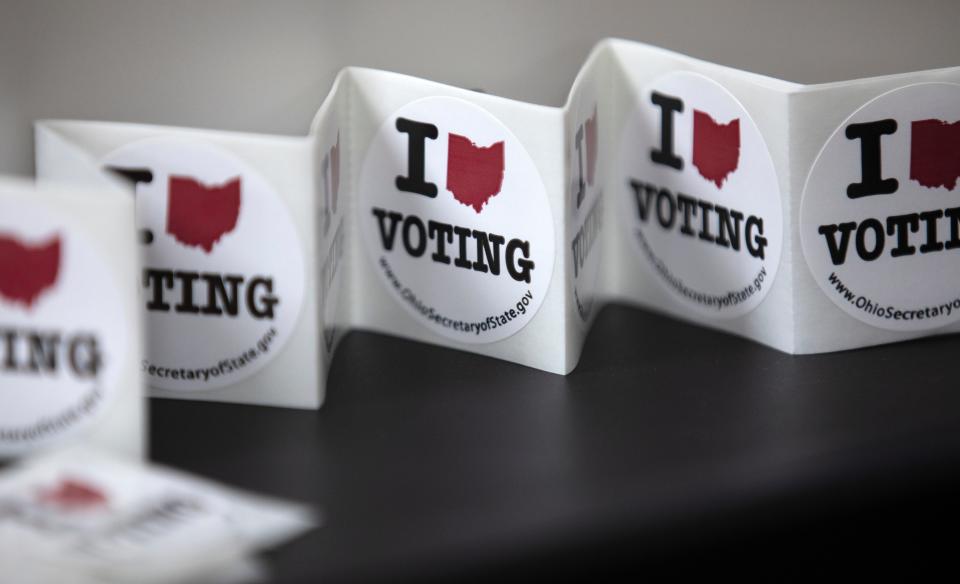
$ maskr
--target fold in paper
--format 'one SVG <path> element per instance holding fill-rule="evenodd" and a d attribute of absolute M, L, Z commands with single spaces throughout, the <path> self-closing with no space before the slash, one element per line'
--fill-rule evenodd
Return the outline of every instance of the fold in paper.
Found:
<path fill-rule="evenodd" d="M 304 139 L 99 122 L 47 121 L 37 123 L 37 172 L 40 177 L 92 184 L 122 179 L 135 196 L 146 272 L 142 293 L 148 328 L 147 376 L 155 395 L 314 408 L 323 402 L 325 376 L 337 340 L 349 329 L 370 330 L 487 355 L 563 375 L 574 369 L 591 323 L 603 302 L 627 302 L 747 338 L 789 353 L 816 353 L 960 331 L 959 237 L 957 133 L 960 69 L 956 68 L 808 87 L 732 69 L 637 43 L 609 39 L 598 45 L 577 77 L 564 108 L 541 107 L 387 72 L 352 68 L 342 71 Z"/>

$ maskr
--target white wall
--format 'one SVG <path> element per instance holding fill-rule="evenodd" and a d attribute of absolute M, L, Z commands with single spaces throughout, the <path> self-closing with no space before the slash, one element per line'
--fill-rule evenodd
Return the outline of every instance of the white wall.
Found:
<path fill-rule="evenodd" d="M 839 1 L 679 0 L 652 2 L 545 0 L 445 0 L 340 2 L 187 0 L 0 0 L 0 173 L 32 173 L 32 120 L 48 116 L 133 121 L 303 135 L 338 69 L 348 64 L 384 68 L 535 102 L 559 105 L 593 43 L 607 35 L 635 39 L 727 64 L 807 83 L 960 64 L 960 2 L 945 0 L 894 2 L 878 0 Z"/>

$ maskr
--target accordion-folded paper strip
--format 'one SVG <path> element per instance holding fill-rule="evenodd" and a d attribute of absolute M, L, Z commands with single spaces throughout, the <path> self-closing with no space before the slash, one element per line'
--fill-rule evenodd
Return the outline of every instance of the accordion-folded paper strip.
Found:
<path fill-rule="evenodd" d="M 134 458 L 142 456 L 145 444 L 145 404 L 140 363 L 142 340 L 141 315 L 136 284 L 139 264 L 131 216 L 135 207 L 129 196 L 113 187 L 86 191 L 50 186 L 38 186 L 28 181 L 1 179 L 0 184 L 0 460 L 64 448 L 91 447 Z"/>
<path fill-rule="evenodd" d="M 305 139 L 97 122 L 49 121 L 37 123 L 37 170 L 40 177 L 94 184 L 121 176 L 135 194 L 144 261 L 142 292 L 149 342 L 143 369 L 156 395 L 318 408 L 332 351 L 343 331 L 353 328 L 372 330 L 501 358 L 558 374 L 574 369 L 590 324 L 603 301 L 631 302 L 793 353 L 832 351 L 960 331 L 960 67 L 809 87 L 716 65 L 638 43 L 610 40 L 598 45 L 578 76 L 565 108 L 537 106 L 382 71 L 348 68 L 341 73 Z"/>

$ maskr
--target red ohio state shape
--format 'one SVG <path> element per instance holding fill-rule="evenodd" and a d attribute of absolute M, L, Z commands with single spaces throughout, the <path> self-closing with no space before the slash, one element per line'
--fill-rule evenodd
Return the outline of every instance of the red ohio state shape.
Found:
<path fill-rule="evenodd" d="M 213 247 L 222 237 L 235 229 L 239 215 L 241 200 L 241 179 L 237 177 L 219 186 L 208 187 L 191 178 L 172 175 L 169 179 L 168 200 L 167 233 L 186 246 L 202 248 L 208 254 L 212 252 Z"/>
<path fill-rule="evenodd" d="M 479 214 L 486 202 L 501 191 L 504 174 L 504 142 L 500 141 L 488 147 L 478 147 L 469 138 L 451 133 L 448 139 L 447 188 L 460 203 L 471 207 Z"/>
<path fill-rule="evenodd" d="M 698 110 L 694 110 L 693 151 L 693 164 L 704 178 L 714 183 L 720 189 L 728 176 L 738 168 L 740 151 L 740 119 L 736 118 L 725 124 L 718 123 L 710 115 Z"/>
<path fill-rule="evenodd" d="M 33 246 L 25 244 L 13 236 L 0 234 L 0 296 L 13 303 L 20 303 L 31 309 L 42 293 L 56 285 L 59 274 L 61 254 L 61 239 L 58 234 L 46 243 Z"/>
<path fill-rule="evenodd" d="M 912 122 L 910 173 L 910 179 L 925 187 L 931 188 L 944 187 L 948 190 L 954 189 L 960 176 L 960 121 L 950 123 L 937 119 L 927 119 Z"/>

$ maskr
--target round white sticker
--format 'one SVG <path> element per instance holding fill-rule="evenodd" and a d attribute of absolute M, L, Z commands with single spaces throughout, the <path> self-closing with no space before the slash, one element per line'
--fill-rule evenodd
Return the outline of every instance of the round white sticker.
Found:
<path fill-rule="evenodd" d="M 573 296 L 578 315 L 584 322 L 588 320 L 595 305 L 601 261 L 601 232 L 603 220 L 603 198 L 602 169 L 598 168 L 599 133 L 607 129 L 600 127 L 600 118 L 597 99 L 590 85 L 585 85 L 570 108 L 574 118 L 574 125 L 570 139 L 569 165 L 571 170 L 568 188 L 568 204 L 571 210 L 573 228 L 567 251 L 572 268 Z"/>
<path fill-rule="evenodd" d="M 743 106 L 725 88 L 698 73 L 678 72 L 659 77 L 642 90 L 639 105 L 625 127 L 619 161 L 623 210 L 635 248 L 656 272 L 657 279 L 678 303 L 700 314 L 717 318 L 742 316 L 759 305 L 773 284 L 780 261 L 783 233 L 783 221 L 779 186 L 773 162 L 761 134 Z"/>
<path fill-rule="evenodd" d="M 499 341 L 517 332 L 530 321 L 545 298 L 551 279 L 554 261 L 553 217 L 542 181 L 533 162 L 516 137 L 504 125 L 480 107 L 456 98 L 432 97 L 411 102 L 393 113 L 375 134 L 363 164 L 359 185 L 359 220 L 368 253 L 389 293 L 419 322 L 438 334 L 463 342 L 476 343 Z"/>
<path fill-rule="evenodd" d="M 124 304 L 117 292 L 117 279 L 89 241 L 43 207 L 25 201 L 0 198 L 0 456 L 18 455 L 36 447 L 61 441 L 97 420 L 115 398 L 127 349 L 128 333 L 124 318 Z"/>
<path fill-rule="evenodd" d="M 802 200 L 800 226 L 802 246 L 808 266 L 819 286 L 838 307 L 861 321 L 885 329 L 908 331 L 933 329 L 960 320 L 960 187 L 960 84 L 926 83 L 895 89 L 872 100 L 848 117 L 826 142 L 809 173 Z"/>
<path fill-rule="evenodd" d="M 172 139 L 151 139 L 125 145 L 103 158 L 103 167 L 135 183 L 138 226 L 141 230 L 143 254 L 142 299 L 146 315 L 147 355 L 142 365 L 152 387 L 188 391 L 223 387 L 246 378 L 265 366 L 282 348 L 296 326 L 303 298 L 304 266 L 299 238 L 282 198 L 262 176 L 240 160 L 211 145 Z"/>

